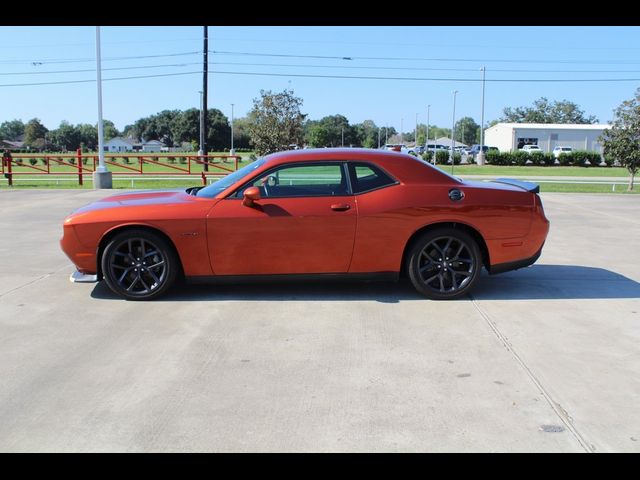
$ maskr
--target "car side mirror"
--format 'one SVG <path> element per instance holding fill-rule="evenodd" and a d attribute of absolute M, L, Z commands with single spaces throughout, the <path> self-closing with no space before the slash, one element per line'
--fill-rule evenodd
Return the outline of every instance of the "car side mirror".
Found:
<path fill-rule="evenodd" d="M 259 188 L 257 187 L 250 187 L 245 189 L 243 193 L 243 205 L 249 207 L 253 207 L 254 203 L 261 199 Z"/>

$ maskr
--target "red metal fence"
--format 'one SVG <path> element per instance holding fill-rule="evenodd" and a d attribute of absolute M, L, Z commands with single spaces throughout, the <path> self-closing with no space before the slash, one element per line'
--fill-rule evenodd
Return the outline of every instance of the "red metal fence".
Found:
<path fill-rule="evenodd" d="M 200 175 L 205 186 L 208 176 L 223 176 L 238 169 L 238 165 L 241 157 L 236 155 L 170 155 L 137 154 L 133 155 L 127 153 L 105 155 L 105 165 L 111 166 L 110 170 L 114 176 L 123 175 L 152 175 L 157 176 L 174 175 Z M 98 166 L 99 158 L 97 154 L 84 154 L 79 150 L 74 154 L 43 154 L 37 155 L 25 154 L 3 155 L 1 173 L 8 181 L 8 185 L 13 185 L 13 177 L 23 175 L 72 175 L 77 176 L 78 184 L 83 185 L 83 176 L 92 174 Z M 120 164 L 116 161 L 121 158 Z"/>

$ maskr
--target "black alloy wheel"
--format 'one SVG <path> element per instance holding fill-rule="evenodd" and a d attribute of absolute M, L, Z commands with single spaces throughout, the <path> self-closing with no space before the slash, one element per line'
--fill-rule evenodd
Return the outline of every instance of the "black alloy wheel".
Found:
<path fill-rule="evenodd" d="M 175 281 L 178 268 L 178 262 L 173 249 L 164 238 L 159 235 L 147 230 L 136 229 L 123 231 L 115 236 L 108 244 L 102 256 L 102 270 L 105 281 L 112 291 L 122 297 L 131 300 L 148 300 L 156 298 L 165 293 Z"/>
<path fill-rule="evenodd" d="M 425 233 L 415 241 L 410 251 L 407 268 L 411 282 L 418 292 L 432 299 L 454 299 L 462 296 L 469 292 L 477 280 L 482 266 L 481 253 L 476 241 L 470 235 L 463 231 L 455 228 L 439 228 Z"/>

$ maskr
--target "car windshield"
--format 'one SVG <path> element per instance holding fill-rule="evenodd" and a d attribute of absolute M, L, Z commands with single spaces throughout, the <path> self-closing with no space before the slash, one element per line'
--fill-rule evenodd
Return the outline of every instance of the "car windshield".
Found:
<path fill-rule="evenodd" d="M 208 186 L 196 192 L 198 197 L 205 197 L 212 198 L 253 171 L 262 166 L 266 161 L 262 158 L 261 158 L 220 179 Z"/>

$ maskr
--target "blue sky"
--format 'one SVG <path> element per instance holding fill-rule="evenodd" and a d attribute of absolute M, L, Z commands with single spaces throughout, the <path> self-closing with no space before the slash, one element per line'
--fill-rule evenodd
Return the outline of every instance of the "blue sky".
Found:
<path fill-rule="evenodd" d="M 236 118 L 246 114 L 261 89 L 279 91 L 289 87 L 304 100 L 303 111 L 313 119 L 340 112 L 353 123 L 371 119 L 381 126 L 386 125 L 411 130 L 418 112 L 420 123 L 426 120 L 427 103 L 431 105 L 431 123 L 445 128 L 451 125 L 453 90 L 457 90 L 456 117 L 471 116 L 479 123 L 481 107 L 481 83 L 454 79 L 480 79 L 480 68 L 485 65 L 488 79 L 640 79 L 640 27 L 361 27 L 257 27 L 209 26 L 209 49 L 220 53 L 210 53 L 209 106 L 221 109 L 229 117 L 234 102 Z M 25 27 L 0 27 L 0 120 L 40 118 L 48 128 L 56 128 L 63 119 L 73 123 L 96 123 L 97 114 L 95 82 L 51 85 L 5 86 L 15 84 L 95 79 L 95 26 Z M 102 26 L 103 78 L 181 73 L 201 71 L 202 27 Z M 612 118 L 612 110 L 624 100 L 632 97 L 640 81 L 618 82 L 502 83 L 486 82 L 485 122 L 500 117 L 503 107 L 529 105 L 542 95 L 554 100 L 569 99 L 604 123 Z M 173 76 L 103 82 L 104 117 L 113 120 L 119 129 L 139 118 L 166 109 L 198 108 L 203 75 L 196 73 Z M 446 78 L 438 81 L 418 81 L 297 77 L 293 75 Z M 89 70 L 85 72 L 41 73 L 68 70 Z M 260 76 L 247 73 L 269 73 L 283 76 Z"/>

